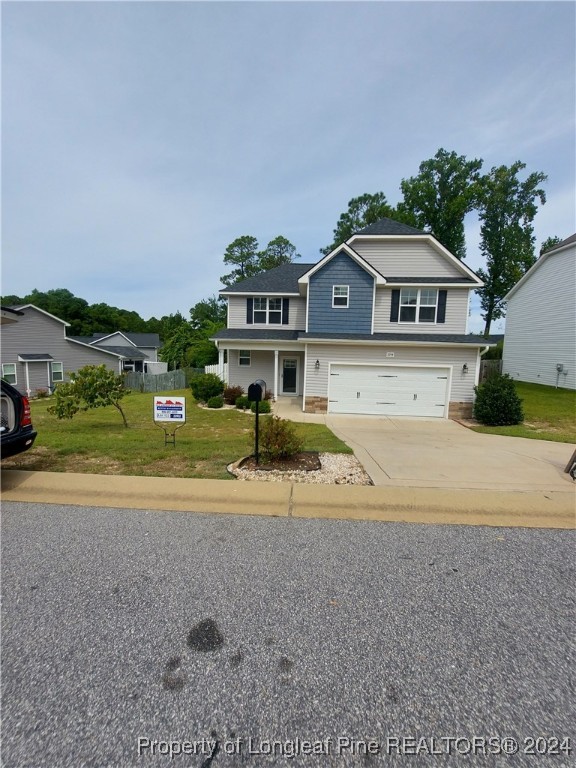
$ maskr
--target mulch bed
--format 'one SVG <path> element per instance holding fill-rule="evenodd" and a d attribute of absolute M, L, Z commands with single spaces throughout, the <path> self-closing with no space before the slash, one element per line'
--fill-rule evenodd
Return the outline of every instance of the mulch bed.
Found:
<path fill-rule="evenodd" d="M 321 463 L 317 452 L 301 452 L 290 458 L 267 462 L 262 458 L 257 466 L 254 456 L 246 457 L 238 466 L 239 469 L 254 471 L 282 471 L 286 472 L 295 471 L 315 471 L 321 469 Z"/>

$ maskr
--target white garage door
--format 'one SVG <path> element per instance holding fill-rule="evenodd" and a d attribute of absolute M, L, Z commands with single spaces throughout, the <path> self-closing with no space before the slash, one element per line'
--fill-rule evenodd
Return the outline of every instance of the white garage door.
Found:
<path fill-rule="evenodd" d="M 449 369 L 445 368 L 331 364 L 329 382 L 329 396 L 328 411 L 334 413 L 369 414 L 408 416 L 444 417 L 448 395 Z"/>

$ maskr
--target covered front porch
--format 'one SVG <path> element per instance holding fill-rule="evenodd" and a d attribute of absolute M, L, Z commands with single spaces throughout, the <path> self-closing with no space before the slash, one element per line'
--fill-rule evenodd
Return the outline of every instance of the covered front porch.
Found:
<path fill-rule="evenodd" d="M 227 353 L 227 385 L 232 386 L 241 386 L 246 392 L 249 385 L 259 378 L 264 381 L 275 402 L 280 398 L 298 401 L 301 409 L 304 391 L 305 351 L 302 345 L 298 347 L 280 346 L 273 348 L 271 344 L 264 346 L 241 348 L 239 344 L 235 346 L 223 347 L 219 344 L 219 369 L 225 370 L 225 349 Z"/>

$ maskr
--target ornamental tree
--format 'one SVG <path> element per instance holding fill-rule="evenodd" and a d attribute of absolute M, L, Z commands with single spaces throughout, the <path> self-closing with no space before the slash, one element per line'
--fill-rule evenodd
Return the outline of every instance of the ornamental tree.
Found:
<path fill-rule="evenodd" d="M 48 408 L 48 412 L 60 419 L 71 419 L 79 412 L 101 407 L 112 406 L 118 410 L 122 417 L 124 426 L 128 427 L 125 414 L 120 404 L 121 399 L 130 391 L 125 389 L 122 376 L 116 374 L 104 365 L 88 365 L 71 374 L 69 382 L 60 383 L 55 390 L 55 404 Z"/>

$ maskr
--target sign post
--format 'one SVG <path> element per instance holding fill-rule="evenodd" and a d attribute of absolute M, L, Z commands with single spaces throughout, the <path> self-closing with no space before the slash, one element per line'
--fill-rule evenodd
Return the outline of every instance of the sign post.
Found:
<path fill-rule="evenodd" d="M 255 411 L 255 462 L 257 466 L 259 463 L 259 404 L 266 391 L 266 383 L 262 380 L 257 380 L 252 384 L 248 386 L 248 397 L 251 402 L 255 402 L 256 406 Z"/>
<path fill-rule="evenodd" d="M 184 397 L 163 397 L 155 396 L 153 410 L 154 422 L 164 430 L 165 445 L 169 444 L 176 445 L 176 430 L 185 424 L 186 418 L 186 406 Z"/>

